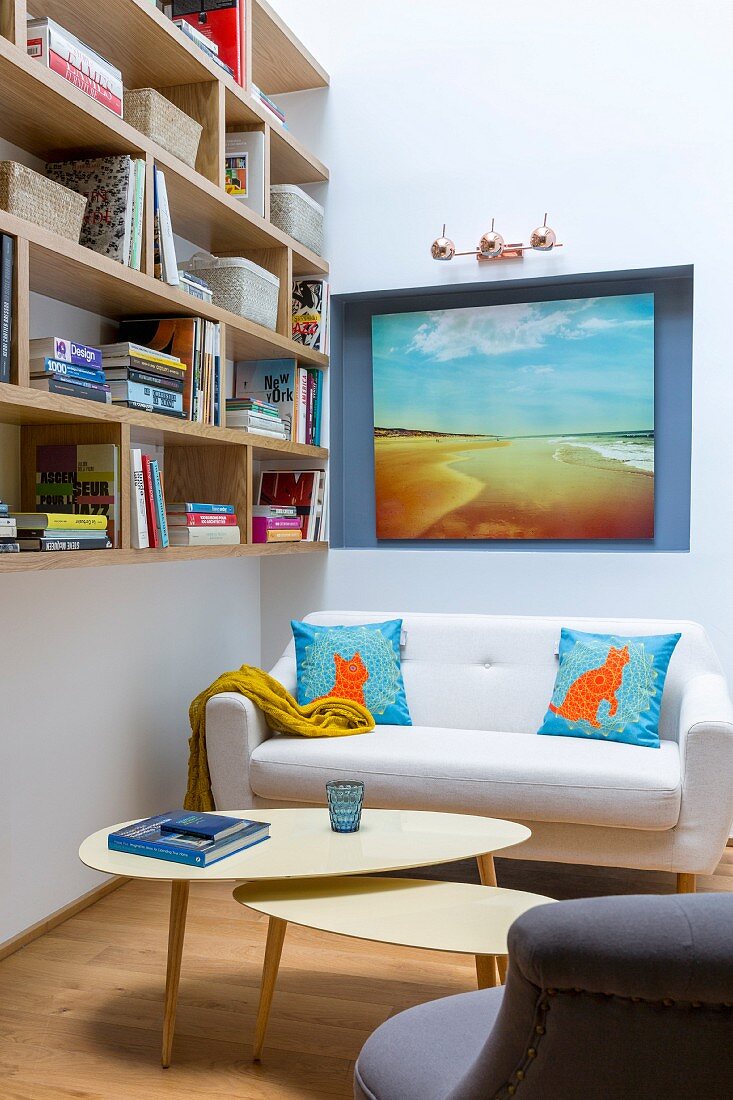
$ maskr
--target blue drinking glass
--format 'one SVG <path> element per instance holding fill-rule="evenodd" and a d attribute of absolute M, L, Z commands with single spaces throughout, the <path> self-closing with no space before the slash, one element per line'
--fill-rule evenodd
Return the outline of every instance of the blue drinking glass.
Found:
<path fill-rule="evenodd" d="M 331 826 L 332 830 L 338 833 L 350 833 L 359 831 L 364 792 L 364 783 L 360 781 L 331 781 L 326 786 Z"/>

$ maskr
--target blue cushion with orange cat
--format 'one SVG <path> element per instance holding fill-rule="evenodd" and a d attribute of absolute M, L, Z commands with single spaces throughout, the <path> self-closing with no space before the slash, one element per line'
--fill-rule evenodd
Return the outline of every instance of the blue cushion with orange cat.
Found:
<path fill-rule="evenodd" d="M 560 663 L 551 703 L 538 734 L 584 737 L 658 748 L 660 743 L 658 729 L 663 689 L 670 660 L 681 634 L 650 636 L 613 636 L 588 633 L 562 628 L 559 652 Z"/>
<path fill-rule="evenodd" d="M 365 705 L 372 714 L 377 724 L 412 725 L 405 694 L 400 657 L 400 643 L 402 620 L 391 621 L 353 626 L 318 626 L 296 621 L 291 622 L 295 643 L 297 667 L 297 702 L 303 705 L 316 699 L 329 697 L 352 699 Z"/>

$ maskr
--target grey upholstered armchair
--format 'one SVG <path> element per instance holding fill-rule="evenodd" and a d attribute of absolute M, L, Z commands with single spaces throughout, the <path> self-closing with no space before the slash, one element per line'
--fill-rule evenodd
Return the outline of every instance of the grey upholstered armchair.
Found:
<path fill-rule="evenodd" d="M 509 970 L 505 989 L 489 989 L 441 999 L 403 1012 L 385 1022 L 366 1042 L 355 1067 L 356 1100 L 489 1100 L 517 1096 L 519 1100 L 722 1100 L 733 1097 L 733 894 L 599 898 L 540 906 L 516 920 L 509 934 Z"/>

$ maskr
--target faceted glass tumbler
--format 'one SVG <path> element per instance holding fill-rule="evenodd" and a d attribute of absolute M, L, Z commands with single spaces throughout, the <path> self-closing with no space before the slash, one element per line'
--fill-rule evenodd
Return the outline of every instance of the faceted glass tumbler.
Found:
<path fill-rule="evenodd" d="M 331 827 L 333 831 L 341 833 L 350 833 L 359 831 L 364 792 L 364 783 L 360 781 L 333 781 L 326 784 Z"/>

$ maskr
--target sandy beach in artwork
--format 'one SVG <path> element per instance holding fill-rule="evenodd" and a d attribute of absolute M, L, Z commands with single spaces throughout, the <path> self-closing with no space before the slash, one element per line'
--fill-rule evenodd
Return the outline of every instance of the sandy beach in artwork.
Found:
<path fill-rule="evenodd" d="M 455 436 L 377 437 L 375 441 L 375 468 L 377 488 L 377 537 L 383 539 L 650 539 L 654 533 L 653 441 L 620 437 L 610 440 L 558 436 L 496 440 Z"/>

